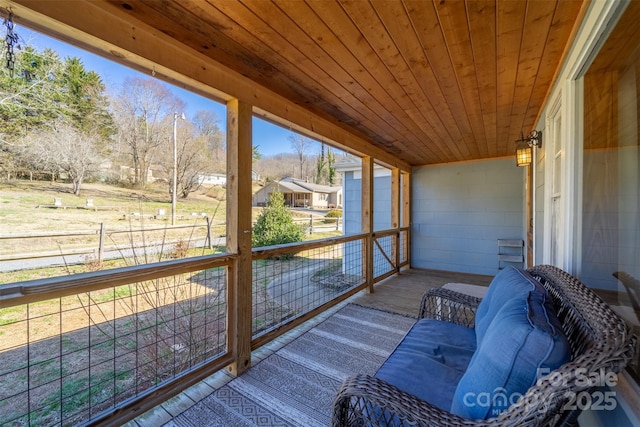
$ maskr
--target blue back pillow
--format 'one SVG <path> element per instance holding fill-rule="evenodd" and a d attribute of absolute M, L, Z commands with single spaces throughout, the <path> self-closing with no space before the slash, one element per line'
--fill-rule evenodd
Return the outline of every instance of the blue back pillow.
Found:
<path fill-rule="evenodd" d="M 458 384 L 452 402 L 451 412 L 466 418 L 479 419 L 487 419 L 497 416 L 518 400 L 537 380 L 539 376 L 559 367 L 570 360 L 570 346 L 563 332 L 545 288 L 524 272 L 516 270 L 498 276 L 505 276 L 510 280 L 504 280 L 503 284 L 510 284 L 509 289 L 502 286 L 491 289 L 491 285 L 487 294 L 490 300 L 486 302 L 479 324 L 483 330 L 481 339 L 476 332 L 478 346 L 464 374 Z M 520 284 L 513 279 L 520 275 Z M 498 301 L 503 304 L 499 308 L 496 304 Z"/>
<path fill-rule="evenodd" d="M 526 293 L 535 289 L 536 285 L 541 286 L 527 273 L 512 266 L 507 266 L 496 275 L 489 286 L 486 294 L 478 306 L 475 319 L 475 329 L 478 345 L 480 344 L 488 327 L 497 313 L 505 304 L 509 300 L 517 296 L 524 297 Z"/>

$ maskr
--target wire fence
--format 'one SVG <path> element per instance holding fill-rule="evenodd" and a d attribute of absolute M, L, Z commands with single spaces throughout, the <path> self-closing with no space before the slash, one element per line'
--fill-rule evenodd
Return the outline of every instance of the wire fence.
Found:
<path fill-rule="evenodd" d="M 158 387 L 197 366 L 219 357 L 226 350 L 226 270 L 224 262 L 216 267 L 106 288 L 0 309 L 0 350 L 3 362 L 0 366 L 0 425 L 73 425 L 114 409 L 120 404 Z"/>
<path fill-rule="evenodd" d="M 205 217 L 205 222 L 195 221 L 191 224 L 173 226 L 147 227 L 143 224 L 135 225 L 131 224 L 129 228 L 109 229 L 102 222 L 97 228 L 92 230 L 45 232 L 26 234 L 0 234 L 0 262 L 42 258 L 67 257 L 82 255 L 101 261 L 105 258 L 111 259 L 125 256 L 136 250 L 140 253 L 154 253 L 151 249 L 155 249 L 155 253 L 160 253 L 162 249 L 180 240 L 186 240 L 196 243 L 201 246 L 211 247 L 214 238 L 225 234 L 225 223 L 214 223 Z"/>
<path fill-rule="evenodd" d="M 33 268 L 55 265 L 72 265 L 117 259 L 140 258 L 145 262 L 159 261 L 174 257 L 175 245 L 187 241 L 190 248 L 211 248 L 223 244 L 226 233 L 226 222 L 213 222 L 207 216 L 194 218 L 194 223 L 174 226 L 149 227 L 143 222 L 131 222 L 128 228 L 109 229 L 103 222 L 97 228 L 88 230 L 9 234 L 0 234 L 0 267 L 11 262 L 29 260 Z M 340 231 L 342 224 L 341 218 L 316 218 L 312 214 L 307 218 L 294 218 L 295 222 L 303 226 L 308 234 L 330 231 Z"/>
<path fill-rule="evenodd" d="M 10 284 L 0 287 L 0 424 L 20 426 L 73 425 L 103 418 L 132 407 L 150 396 L 162 397 L 163 391 L 186 378 L 203 378 L 202 372 L 212 373 L 234 361 L 227 333 L 230 309 L 227 299 L 230 269 L 234 268 L 237 256 L 232 254 L 219 254 L 139 265 L 62 277 Z M 378 232 L 373 236 L 362 234 L 252 250 L 252 341 L 268 342 L 291 325 L 295 325 L 327 306 L 344 299 L 366 286 L 365 259 L 368 245 L 374 246 L 374 268 L 377 278 L 397 270 L 402 263 L 408 229 Z"/>
<path fill-rule="evenodd" d="M 253 259 L 253 334 L 254 338 L 287 321 L 300 315 L 311 311 L 334 299 L 343 293 L 364 283 L 365 279 L 360 260 L 363 258 L 361 239 L 354 241 L 360 244 L 338 243 L 301 251 L 294 249 L 289 252 L 278 251 L 274 254 L 267 251 L 263 252 L 260 259 Z M 359 260 L 350 263 L 348 259 Z"/>

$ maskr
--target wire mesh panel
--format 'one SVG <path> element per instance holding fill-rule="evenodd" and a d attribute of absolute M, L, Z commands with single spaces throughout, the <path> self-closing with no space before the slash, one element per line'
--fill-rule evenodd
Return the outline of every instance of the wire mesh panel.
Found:
<path fill-rule="evenodd" d="M 217 357 L 226 350 L 226 270 L 224 266 L 188 273 L 0 309 L 0 425 L 71 425 L 88 420 L 105 410 L 111 410 L 126 399 L 134 397 L 178 376 L 196 365 Z"/>
<path fill-rule="evenodd" d="M 405 230 L 400 230 L 399 237 L 400 240 L 398 246 L 400 253 L 399 260 L 401 265 L 408 263 L 408 256 L 409 250 L 408 245 L 409 229 L 403 229 Z"/>
<path fill-rule="evenodd" d="M 289 320 L 316 308 L 364 282 L 362 263 L 363 256 L 361 240 L 345 242 L 302 251 L 293 250 L 289 254 L 279 251 L 277 255 L 253 260 L 253 337 L 257 336 Z"/>
<path fill-rule="evenodd" d="M 377 235 L 374 239 L 373 252 L 373 263 L 374 279 L 384 275 L 394 270 L 396 265 L 396 247 L 395 243 L 397 239 L 395 235 L 390 234 L 378 237 Z"/>

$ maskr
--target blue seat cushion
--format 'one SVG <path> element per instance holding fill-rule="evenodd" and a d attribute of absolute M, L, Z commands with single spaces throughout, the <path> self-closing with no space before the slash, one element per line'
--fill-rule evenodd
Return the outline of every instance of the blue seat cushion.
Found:
<path fill-rule="evenodd" d="M 486 294 L 480 303 L 477 309 L 475 319 L 475 328 L 478 345 L 482 340 L 488 328 L 496 314 L 505 304 L 509 300 L 515 297 L 526 298 L 528 292 L 541 285 L 536 281 L 526 272 L 511 266 L 507 266 L 496 275 L 489 286 Z"/>
<path fill-rule="evenodd" d="M 533 287 L 521 295 L 512 295 L 495 314 L 488 327 L 455 391 L 450 411 L 465 418 L 486 419 L 497 416 L 515 402 L 536 382 L 539 376 L 559 367 L 570 360 L 570 347 L 555 313 L 548 294 L 543 286 L 531 278 L 534 283 L 526 279 Z M 493 297 L 503 299 L 502 295 Z"/>
<path fill-rule="evenodd" d="M 422 319 L 417 321 L 374 376 L 379 378 L 444 410 L 449 410 L 456 387 L 467 367 L 476 347 L 476 341 L 475 334 L 473 329 L 450 323 L 431 319 Z"/>

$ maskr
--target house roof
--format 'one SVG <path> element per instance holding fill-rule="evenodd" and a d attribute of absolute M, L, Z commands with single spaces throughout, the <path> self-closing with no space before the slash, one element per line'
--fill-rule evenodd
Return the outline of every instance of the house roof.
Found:
<path fill-rule="evenodd" d="M 300 186 L 293 182 L 281 181 L 276 181 L 272 184 L 282 192 L 305 193 L 312 193 L 312 191 Z"/>
<path fill-rule="evenodd" d="M 11 7 L 17 23 L 24 22 L 50 35 L 57 36 L 145 72 L 222 101 L 234 98 L 252 104 L 255 114 L 330 141 L 349 152 L 371 156 L 385 164 L 405 167 L 511 155 L 521 132 L 528 133 L 534 127 L 573 36 L 590 2 L 579 0 L 519 1 L 496 0 L 440 1 L 409 0 L 387 1 L 277 1 L 249 0 L 241 2 L 163 1 L 140 0 L 79 2 L 73 1 L 39 2 L 0 0 L 0 7 Z"/>
<path fill-rule="evenodd" d="M 335 193 L 341 190 L 341 186 L 334 186 L 311 183 L 302 180 L 298 180 L 294 178 L 285 178 L 280 181 L 281 185 L 284 183 L 288 184 L 292 184 L 305 190 L 308 190 L 304 192 L 332 193 Z"/>

